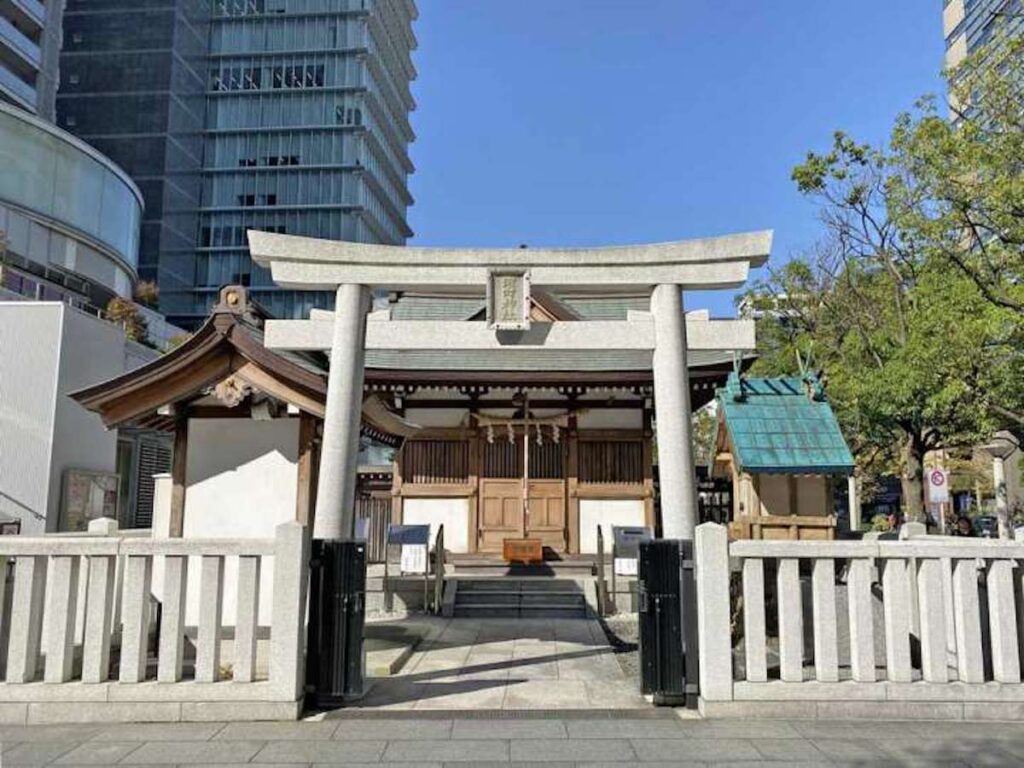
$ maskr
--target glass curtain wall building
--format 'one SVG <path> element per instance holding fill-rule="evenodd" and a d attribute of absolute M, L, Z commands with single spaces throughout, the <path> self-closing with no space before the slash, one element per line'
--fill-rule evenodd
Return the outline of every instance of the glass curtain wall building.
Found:
<path fill-rule="evenodd" d="M 411 234 L 405 215 L 411 202 L 406 179 L 413 169 L 407 150 L 414 137 L 408 116 L 415 107 L 409 84 L 416 75 L 410 56 L 417 43 L 411 29 L 418 10 L 411 0 L 219 0 L 214 3 L 207 84 L 208 101 L 202 197 L 194 290 L 174 296 L 173 315 L 191 315 L 194 322 L 207 314 L 220 286 L 230 282 L 253 286 L 252 296 L 276 317 L 306 317 L 311 307 L 331 307 L 333 295 L 280 289 L 273 285 L 268 272 L 250 263 L 244 231 L 251 228 L 284 233 L 373 243 L 402 244 Z"/>
<path fill-rule="evenodd" d="M 139 273 L 142 279 L 157 280 L 163 291 L 187 290 L 193 283 L 205 111 L 205 66 L 208 42 L 208 0 L 68 0 L 64 18 L 64 48 L 61 55 L 61 84 L 57 102 L 58 124 L 100 150 L 128 172 L 142 191 L 146 203 L 140 242 Z"/>
<path fill-rule="evenodd" d="M 11 103 L 50 121 L 54 119 L 59 53 L 61 46 L 61 18 L 64 0 L 0 0 L 0 101 Z"/>
<path fill-rule="evenodd" d="M 407 147 L 415 139 L 408 117 L 415 106 L 409 87 L 416 74 L 410 57 L 417 44 L 411 26 L 418 13 L 413 0 L 67 0 L 58 109 L 59 124 L 105 152 L 133 176 L 146 198 L 139 269 L 142 279 L 159 279 L 161 310 L 177 325 L 194 328 L 205 318 L 222 284 L 250 284 L 253 297 L 278 317 L 306 316 L 311 307 L 330 307 L 334 296 L 276 288 L 267 272 L 251 265 L 246 245 L 245 229 L 254 228 L 299 235 L 401 245 L 412 234 L 406 222 L 408 176 L 413 170 Z"/>
<path fill-rule="evenodd" d="M 943 24 L 946 43 L 946 66 L 951 67 L 957 66 L 967 55 L 977 50 L 988 42 L 999 24 L 1005 24 L 1010 34 L 1024 32 L 1024 2 L 1020 0 L 945 0 L 943 11 Z"/>

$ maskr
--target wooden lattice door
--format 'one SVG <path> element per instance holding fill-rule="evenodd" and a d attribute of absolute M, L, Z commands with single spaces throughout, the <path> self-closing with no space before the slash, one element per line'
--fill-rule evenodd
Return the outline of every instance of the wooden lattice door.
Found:
<path fill-rule="evenodd" d="M 540 539 L 545 547 L 560 553 L 566 550 L 565 450 L 563 445 L 549 442 L 542 445 L 531 444 L 528 513 L 523 508 L 523 489 L 522 437 L 520 433 L 514 443 L 504 439 L 484 444 L 480 496 L 478 547 L 479 552 L 501 552 L 504 539 L 528 537 Z"/>
<path fill-rule="evenodd" d="M 539 444 L 535 443 L 530 446 L 529 491 L 525 525 L 527 537 L 540 539 L 545 547 L 559 553 L 565 552 L 567 545 L 567 514 L 565 476 L 566 453 L 563 444 L 545 441 Z"/>

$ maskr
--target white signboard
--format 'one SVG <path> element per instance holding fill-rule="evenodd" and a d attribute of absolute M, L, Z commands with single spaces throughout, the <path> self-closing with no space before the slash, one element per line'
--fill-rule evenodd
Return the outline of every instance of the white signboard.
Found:
<path fill-rule="evenodd" d="M 427 549 L 426 545 L 418 544 L 403 544 L 401 547 L 401 558 L 400 569 L 402 573 L 416 573 L 421 574 L 425 572 L 426 568 L 426 559 Z"/>
<path fill-rule="evenodd" d="M 928 498 L 931 503 L 947 503 L 950 501 L 949 488 L 949 475 L 947 471 L 943 469 L 933 469 L 928 472 L 927 478 L 928 480 Z"/>
<path fill-rule="evenodd" d="M 614 563 L 615 574 L 622 576 L 638 576 L 638 560 L 635 558 L 615 558 Z"/>

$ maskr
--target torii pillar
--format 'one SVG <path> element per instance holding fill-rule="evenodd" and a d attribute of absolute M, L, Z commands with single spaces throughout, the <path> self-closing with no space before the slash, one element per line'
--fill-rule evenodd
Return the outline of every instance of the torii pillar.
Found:
<path fill-rule="evenodd" d="M 364 378 L 366 320 L 371 294 L 364 285 L 342 284 L 337 289 L 324 420 L 313 536 L 318 539 L 346 539 L 354 536 L 355 492 Z"/>
<path fill-rule="evenodd" d="M 692 439 L 691 401 L 687 354 L 686 326 L 681 285 L 661 284 L 654 288 L 651 305 L 655 329 L 655 345 L 653 353 L 653 372 L 661 506 L 663 538 L 693 540 L 698 515 L 696 479 Z"/>

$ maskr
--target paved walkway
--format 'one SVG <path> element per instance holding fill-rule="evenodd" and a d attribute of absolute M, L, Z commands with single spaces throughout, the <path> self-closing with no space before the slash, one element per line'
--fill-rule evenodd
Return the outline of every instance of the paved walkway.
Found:
<path fill-rule="evenodd" d="M 679 719 L 668 709 L 643 717 L 609 713 L 557 718 L 504 715 L 501 719 L 451 715 L 372 718 L 349 716 L 298 723 L 199 724 L 0 727 L 3 765 L 133 765 L 228 766 L 248 763 L 280 766 L 405 764 L 426 768 L 521 765 L 584 768 L 642 766 L 818 766 L 1010 766 L 1024 764 L 1024 729 L 1021 725 L 952 723 L 784 721 L 703 721 Z"/>
<path fill-rule="evenodd" d="M 650 706 L 638 693 L 638 683 L 624 675 L 598 622 L 586 619 L 476 619 L 458 618 L 436 623 L 431 637 L 423 641 L 396 677 L 374 679 L 368 693 L 356 706 L 378 710 L 455 710 L 594 709 L 646 709 Z"/>

